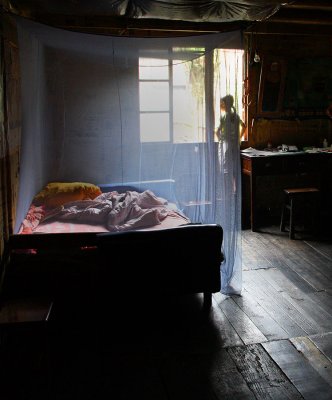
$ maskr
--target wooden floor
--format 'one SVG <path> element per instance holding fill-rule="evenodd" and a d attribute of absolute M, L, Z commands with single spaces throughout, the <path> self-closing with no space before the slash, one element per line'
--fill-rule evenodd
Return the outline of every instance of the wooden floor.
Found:
<path fill-rule="evenodd" d="M 148 304 L 140 300 L 139 287 L 136 293 L 126 293 L 122 310 L 116 315 L 104 315 L 109 322 L 109 328 L 95 334 L 90 330 L 89 315 L 84 323 L 72 329 L 62 326 L 53 337 L 51 372 L 46 385 L 40 386 L 39 396 L 47 399 L 142 399 L 147 400 L 290 399 L 306 399 L 311 400 L 332 399 L 332 240 L 327 238 L 318 240 L 307 237 L 289 240 L 287 233 L 280 233 L 277 228 L 272 226 L 259 233 L 244 230 L 242 236 L 243 262 L 243 293 L 241 297 L 227 297 L 214 293 L 212 310 L 207 314 L 202 310 L 202 296 L 156 297 Z"/>

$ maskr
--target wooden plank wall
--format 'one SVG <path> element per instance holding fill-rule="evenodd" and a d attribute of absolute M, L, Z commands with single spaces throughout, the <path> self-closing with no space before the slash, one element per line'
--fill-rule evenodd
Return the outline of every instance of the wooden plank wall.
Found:
<path fill-rule="evenodd" d="M 290 117 L 285 109 L 271 115 L 260 114 L 259 105 L 259 90 L 261 83 L 261 77 L 264 60 L 271 58 L 284 62 L 286 74 L 288 61 L 292 59 L 307 57 L 332 57 L 332 49 L 330 36 L 326 35 L 295 35 L 273 34 L 260 34 L 253 32 L 248 32 L 245 36 L 246 47 L 248 51 L 247 76 L 249 83 L 249 94 L 246 100 L 249 104 L 248 109 L 248 143 L 243 143 L 243 147 L 266 148 L 269 141 L 274 146 L 282 145 L 282 143 L 293 144 L 300 146 L 322 146 L 323 139 L 327 137 L 329 145 L 332 141 L 332 123 L 323 112 L 321 117 L 310 118 L 310 114 L 300 117 Z M 255 51 L 259 54 L 261 60 L 258 64 L 252 61 Z"/>

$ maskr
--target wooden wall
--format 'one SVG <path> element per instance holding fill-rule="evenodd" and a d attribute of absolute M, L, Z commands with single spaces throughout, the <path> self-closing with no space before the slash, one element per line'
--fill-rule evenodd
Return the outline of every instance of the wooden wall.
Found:
<path fill-rule="evenodd" d="M 332 63 L 332 36 L 323 35 L 319 36 L 300 35 L 264 34 L 250 33 L 245 34 L 245 43 L 248 51 L 247 66 L 248 89 L 246 99 L 248 106 L 248 142 L 244 143 L 244 147 L 250 146 L 261 149 L 266 147 L 269 141 L 275 147 L 282 144 L 294 144 L 300 146 L 322 146 L 322 142 L 325 137 L 330 145 L 332 141 L 332 121 L 326 116 L 325 109 L 319 107 L 315 110 L 292 110 L 285 108 L 283 102 L 285 90 L 281 87 L 280 94 L 280 103 L 275 112 L 262 112 L 261 104 L 266 64 L 276 61 L 282 66 L 281 86 L 285 85 L 285 80 L 292 61 L 303 58 L 328 58 Z M 260 62 L 253 62 L 255 52 L 260 56 Z M 329 76 L 332 76 L 332 71 L 329 71 Z"/>
<path fill-rule="evenodd" d="M 13 21 L 9 18 L 1 18 L 1 36 L 0 40 L 1 44 L 0 83 L 0 233 L 0 262 L 4 251 L 5 243 L 13 231 L 14 227 L 16 211 L 16 204 L 18 192 L 19 169 L 20 147 L 21 121 L 20 98 L 20 77 L 19 56 L 17 44 L 16 29 Z"/>

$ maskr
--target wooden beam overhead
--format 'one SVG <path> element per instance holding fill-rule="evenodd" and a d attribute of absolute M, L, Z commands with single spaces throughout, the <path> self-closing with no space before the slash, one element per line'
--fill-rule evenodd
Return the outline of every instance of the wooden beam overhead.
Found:
<path fill-rule="evenodd" d="M 250 24 L 239 21 L 240 22 L 214 23 L 201 23 L 171 20 L 151 19 L 132 19 L 123 17 L 93 16 L 87 16 L 43 14 L 39 14 L 34 19 L 35 21 L 50 25 L 54 27 L 71 30 L 104 34 L 117 34 L 122 31 L 122 35 L 132 35 L 139 32 L 149 31 L 149 36 L 154 33 L 158 36 L 163 35 L 168 32 L 183 34 L 198 34 L 224 32 L 238 29 L 242 29 Z"/>
<path fill-rule="evenodd" d="M 274 15 L 269 18 L 267 22 L 272 23 L 289 23 L 296 24 L 319 25 L 332 25 L 332 3 L 329 10 L 312 9 L 303 9 L 299 10 L 294 8 L 284 8 Z"/>
<path fill-rule="evenodd" d="M 283 9 L 310 10 L 312 10 L 331 11 L 332 5 L 330 0 L 325 1 L 321 1 L 304 0 L 300 1 L 295 1 L 291 3 L 284 6 L 283 5 Z"/>
<path fill-rule="evenodd" d="M 312 36 L 331 36 L 331 25 L 321 25 L 309 24 L 311 25 L 303 24 L 295 24 L 292 22 L 285 23 L 284 21 L 278 22 L 276 21 L 272 23 L 270 21 L 263 23 L 257 23 L 252 25 L 244 30 L 244 33 L 250 33 L 268 35 L 270 34 L 275 35 L 289 35 Z"/>

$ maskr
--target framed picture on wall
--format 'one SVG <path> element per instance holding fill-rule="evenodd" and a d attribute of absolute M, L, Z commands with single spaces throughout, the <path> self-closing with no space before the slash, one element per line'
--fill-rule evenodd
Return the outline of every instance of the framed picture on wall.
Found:
<path fill-rule="evenodd" d="M 283 59 L 277 58 L 264 57 L 262 62 L 258 94 L 258 114 L 264 116 L 277 116 L 283 111 L 283 100 L 285 85 L 285 62 Z"/>

